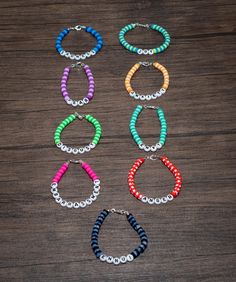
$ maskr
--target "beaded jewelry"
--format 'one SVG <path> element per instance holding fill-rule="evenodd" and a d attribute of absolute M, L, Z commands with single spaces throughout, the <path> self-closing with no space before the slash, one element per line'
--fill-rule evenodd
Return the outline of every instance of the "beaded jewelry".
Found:
<path fill-rule="evenodd" d="M 166 48 L 167 49 L 170 43 L 170 37 L 167 31 L 162 27 L 155 24 L 145 24 L 135 23 L 131 23 L 122 28 L 119 34 L 119 40 L 121 45 L 129 51 L 136 53 L 140 55 L 142 54 L 147 55 L 151 55 L 163 52 Z M 157 31 L 161 33 L 164 39 L 164 43 L 160 46 L 155 48 L 149 49 L 142 49 L 134 46 L 128 43 L 125 39 L 125 34 L 129 31 L 137 27 L 143 27 L 149 29 L 149 28 L 153 30 Z"/>
<path fill-rule="evenodd" d="M 166 156 L 159 157 L 155 155 L 151 155 L 151 156 L 144 158 L 139 158 L 135 161 L 128 174 L 128 184 L 130 191 L 130 192 L 136 199 L 140 200 L 144 203 L 153 204 L 157 204 L 157 205 L 171 201 L 179 195 L 182 184 L 182 177 L 180 171 L 176 168 L 172 162 L 170 162 Z M 173 190 L 168 195 L 161 198 L 149 198 L 140 193 L 136 188 L 136 186 L 134 182 L 134 178 L 137 171 L 140 167 L 147 159 L 150 160 L 155 160 L 160 159 L 164 165 L 168 168 L 175 178 L 175 185 Z"/>
<path fill-rule="evenodd" d="M 87 206 L 92 204 L 97 198 L 97 197 L 100 193 L 100 182 L 99 178 L 87 163 L 82 161 L 82 160 L 77 161 L 75 160 L 70 160 L 66 162 L 65 162 L 57 172 L 52 181 L 51 186 L 51 191 L 52 195 L 56 202 L 57 203 L 64 207 L 71 208 L 84 208 Z M 93 182 L 94 186 L 93 192 L 90 196 L 90 197 L 80 202 L 75 202 L 64 200 L 60 195 L 58 191 L 58 187 L 59 183 L 64 175 L 68 169 L 70 163 L 79 163 L 86 172 Z"/>
<path fill-rule="evenodd" d="M 100 261 L 105 262 L 116 265 L 122 264 L 133 261 L 136 258 L 142 253 L 144 252 L 148 245 L 148 238 L 143 228 L 138 224 L 136 220 L 132 214 L 126 211 L 122 210 L 115 210 L 114 208 L 110 210 L 103 209 L 105 210 L 101 211 L 96 221 L 92 230 L 91 239 L 91 246 L 94 253 L 96 257 L 100 259 Z M 130 254 L 119 257 L 108 256 L 102 253 L 102 252 L 99 247 L 98 242 L 98 237 L 101 226 L 103 222 L 110 213 L 115 213 L 123 215 L 126 215 L 128 221 L 132 227 L 138 234 L 140 238 L 141 242 L 141 244 L 133 250 Z"/>
<path fill-rule="evenodd" d="M 141 149 L 147 152 L 151 151 L 154 152 L 161 149 L 165 143 L 167 134 L 167 123 L 164 114 L 163 110 L 159 107 L 151 106 L 143 105 L 145 106 L 138 105 L 135 109 L 131 117 L 129 127 L 130 127 L 130 131 L 134 140 L 140 149 Z M 150 146 L 144 144 L 138 133 L 136 129 L 136 123 L 139 116 L 144 107 L 144 109 L 151 109 L 155 110 L 158 116 L 160 123 L 161 128 L 160 131 L 160 135 L 159 142 L 154 145 Z"/>
<path fill-rule="evenodd" d="M 78 153 L 82 154 L 83 153 L 88 152 L 96 146 L 99 142 L 100 138 L 102 134 L 102 129 L 100 124 L 98 120 L 94 118 L 90 115 L 81 115 L 76 112 L 77 113 L 72 114 L 60 123 L 56 130 L 54 134 L 54 141 L 57 147 L 61 149 L 63 151 L 69 153 L 78 154 Z M 92 141 L 89 145 L 83 147 L 75 148 L 69 147 L 65 145 L 61 142 L 61 134 L 62 132 L 65 128 L 67 126 L 77 118 L 80 120 L 84 119 L 84 118 L 93 125 L 95 129 L 95 133 L 94 137 Z"/>
<path fill-rule="evenodd" d="M 88 27 L 81 25 L 76 25 L 78 26 L 67 28 L 65 28 L 58 36 L 56 40 L 56 44 L 55 44 L 57 52 L 62 56 L 64 56 L 72 60 L 76 60 L 80 61 L 95 55 L 99 52 L 103 45 L 103 40 L 101 35 L 95 30 L 90 27 Z M 82 54 L 74 54 L 70 52 L 65 51 L 61 45 L 62 41 L 68 34 L 68 33 L 73 30 L 74 31 L 79 31 L 84 30 L 89 33 L 94 37 L 95 37 L 97 41 L 97 45 L 91 50 Z"/>
<path fill-rule="evenodd" d="M 148 100 L 155 99 L 161 96 L 165 93 L 168 88 L 169 84 L 169 76 L 168 72 L 165 67 L 160 64 L 157 62 L 152 63 L 150 62 L 138 62 L 140 63 L 136 63 L 130 70 L 127 75 L 125 79 L 125 85 L 126 89 L 130 96 L 136 99 L 144 100 Z M 135 92 L 132 87 L 131 84 L 131 80 L 136 71 L 142 66 L 147 67 L 152 65 L 157 69 L 161 71 L 162 73 L 164 78 L 164 82 L 160 90 L 155 93 L 148 95 L 141 95 Z"/>
<path fill-rule="evenodd" d="M 66 103 L 73 106 L 74 107 L 78 106 L 82 106 L 89 103 L 93 98 L 94 92 L 95 87 L 94 78 L 92 74 L 91 70 L 88 65 L 86 65 L 80 62 L 77 63 L 72 65 L 65 68 L 63 74 L 61 81 L 61 92 L 64 99 Z M 86 75 L 88 80 L 89 86 L 88 94 L 81 100 L 78 101 L 70 99 L 69 94 L 67 88 L 67 84 L 69 77 L 69 75 L 71 71 L 73 68 L 77 68 L 78 70 L 83 69 Z"/>

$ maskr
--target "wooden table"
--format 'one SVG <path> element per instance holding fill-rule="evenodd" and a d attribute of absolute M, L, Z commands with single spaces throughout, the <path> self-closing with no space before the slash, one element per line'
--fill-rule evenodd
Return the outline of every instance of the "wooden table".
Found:
<path fill-rule="evenodd" d="M 1 163 L 0 178 L 1 184 L 0 281 L 235 281 L 235 157 L 235 123 L 236 119 L 235 102 L 235 1 L 229 1 L 67 1 L 16 1 L 1 1 L 0 33 L 1 69 L 1 137 L 0 141 Z M 157 56 L 148 57 L 150 61 L 156 59 L 167 68 L 170 74 L 170 88 L 164 96 L 151 103 L 163 107 L 168 123 L 168 135 L 167 142 L 161 153 L 167 155 L 182 172 L 184 183 L 181 195 L 168 205 L 156 206 L 144 205 L 129 194 L 127 183 L 127 173 L 135 159 L 145 155 L 135 144 L 130 135 L 128 125 L 131 114 L 137 103 L 128 96 L 124 87 L 124 78 L 133 64 L 147 57 L 131 54 L 120 46 L 118 39 L 119 30 L 129 22 L 156 23 L 166 28 L 171 36 L 171 46 L 167 51 Z M 102 192 L 95 204 L 83 210 L 73 210 L 60 207 L 52 199 L 50 192 L 50 181 L 62 162 L 71 157 L 56 148 L 53 142 L 53 133 L 59 122 L 75 110 L 66 105 L 60 94 L 60 79 L 65 66 L 72 63 L 55 52 L 54 43 L 60 30 L 77 24 L 90 25 L 102 34 L 105 46 L 98 55 L 86 61 L 94 73 L 96 88 L 94 100 L 79 112 L 92 114 L 102 123 L 103 137 L 98 147 L 90 153 L 82 156 L 94 169 L 101 178 Z M 150 242 L 147 251 L 132 263 L 116 267 L 97 261 L 90 247 L 90 232 L 100 209 L 113 207 L 126 209 L 133 213 L 148 234 Z M 139 241 L 136 234 L 129 226 L 124 217 L 113 215 L 104 223 L 99 243 L 106 254 L 121 255 L 132 250 Z M 170 173 L 160 162 L 146 162 L 135 179 L 140 191 L 150 196 L 162 196 L 171 190 L 174 180 Z M 74 200 L 81 200 L 90 194 L 92 187 L 84 171 L 72 164 L 60 186 L 62 197 Z M 151 68 L 142 68 L 131 82 L 137 91 L 147 93 L 158 90 L 162 82 L 161 74 Z M 63 134 L 64 142 L 72 145 L 89 143 L 93 132 L 92 126 L 75 122 Z M 142 114 L 138 122 L 138 129 L 145 142 L 153 144 L 158 136 L 159 126 L 153 111 L 148 111 Z M 127 35 L 128 41 L 138 46 L 150 48 L 161 43 L 161 36 L 153 31 L 137 29 Z M 88 34 L 81 32 L 70 34 L 62 44 L 70 51 L 88 51 L 95 43 Z M 86 94 L 87 84 L 85 74 L 73 72 L 70 77 L 69 88 L 72 97 L 82 97 Z"/>

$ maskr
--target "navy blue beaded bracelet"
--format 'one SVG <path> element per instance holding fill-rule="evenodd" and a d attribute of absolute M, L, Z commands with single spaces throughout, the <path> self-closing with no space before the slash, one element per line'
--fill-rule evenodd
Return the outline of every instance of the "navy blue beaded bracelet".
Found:
<path fill-rule="evenodd" d="M 120 30 L 119 37 L 120 44 L 125 48 L 131 52 L 132 52 L 136 53 L 140 55 L 142 54 L 146 55 L 150 55 L 160 53 L 167 49 L 170 43 L 170 36 L 166 30 L 162 27 L 156 24 L 144 24 L 136 23 L 132 23 L 125 26 L 125 27 Z M 129 31 L 137 27 L 140 27 L 149 28 L 153 30 L 157 31 L 161 33 L 164 39 L 164 43 L 160 46 L 155 48 L 149 49 L 145 49 L 139 48 L 128 43 L 125 39 L 125 34 Z"/>
<path fill-rule="evenodd" d="M 72 60 L 79 60 L 77 61 L 83 60 L 90 57 L 91 56 L 96 55 L 101 49 L 103 45 L 103 39 L 101 35 L 95 30 L 93 28 L 80 25 L 76 25 L 78 26 L 67 28 L 65 28 L 58 36 L 56 40 L 56 44 L 55 44 L 57 52 L 62 56 L 64 56 Z M 80 30 L 84 30 L 89 33 L 96 38 L 97 42 L 97 44 L 94 48 L 89 51 L 82 54 L 74 54 L 70 52 L 64 50 L 61 44 L 63 40 L 71 30 L 80 31 Z"/>
<path fill-rule="evenodd" d="M 136 258 L 142 253 L 144 252 L 148 245 L 148 238 L 143 228 L 138 224 L 136 220 L 132 214 L 126 211 L 122 210 L 115 210 L 114 208 L 110 210 L 103 209 L 105 210 L 101 211 L 96 221 L 92 230 L 91 239 L 91 246 L 93 251 L 95 255 L 100 261 L 105 262 L 116 265 L 122 264 L 133 261 Z M 137 247 L 130 253 L 126 255 L 120 257 L 116 257 L 105 255 L 100 249 L 98 243 L 98 237 L 101 226 L 104 221 L 105 220 L 109 213 L 115 213 L 119 214 L 126 215 L 128 221 L 133 228 L 138 234 L 140 238 L 141 242 L 141 244 Z"/>

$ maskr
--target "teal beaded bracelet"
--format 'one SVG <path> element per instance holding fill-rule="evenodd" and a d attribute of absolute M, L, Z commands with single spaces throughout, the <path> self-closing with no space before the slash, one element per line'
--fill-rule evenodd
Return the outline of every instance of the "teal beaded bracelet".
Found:
<path fill-rule="evenodd" d="M 143 105 L 145 106 L 138 105 L 135 109 L 131 117 L 129 127 L 130 127 L 130 131 L 134 140 L 140 149 L 141 149 L 147 152 L 151 151 L 154 152 L 161 149 L 165 143 L 167 134 L 167 123 L 165 118 L 164 111 L 159 107 L 151 106 Z M 139 116 L 143 109 L 154 109 L 156 112 L 158 116 L 160 123 L 160 127 L 161 127 L 160 131 L 160 135 L 159 142 L 154 145 L 150 146 L 145 145 L 139 135 L 136 129 L 136 123 Z"/>
<path fill-rule="evenodd" d="M 102 129 L 100 124 L 99 121 L 92 116 L 90 115 L 81 115 L 77 113 L 74 113 L 69 116 L 59 124 L 54 134 L 54 139 L 55 145 L 63 151 L 69 153 L 77 154 L 81 154 L 87 152 L 88 152 L 92 149 L 98 144 L 102 134 Z M 80 120 L 84 119 L 84 118 L 94 126 L 95 130 L 95 134 L 93 139 L 91 143 L 90 144 L 83 147 L 75 148 L 69 147 L 65 145 L 61 142 L 61 134 L 64 129 L 72 122 L 77 118 Z"/>
<path fill-rule="evenodd" d="M 125 27 L 120 30 L 119 37 L 120 44 L 129 51 L 132 52 L 136 53 L 140 55 L 142 54 L 147 55 L 151 55 L 163 52 L 166 48 L 167 49 L 170 43 L 170 36 L 166 30 L 162 27 L 156 24 L 144 24 L 136 23 L 132 23 L 125 26 Z M 125 34 L 136 27 L 140 27 L 149 28 L 153 30 L 157 31 L 161 33 L 164 39 L 164 43 L 158 47 L 150 49 L 144 49 L 136 47 L 128 43 L 125 39 Z"/>

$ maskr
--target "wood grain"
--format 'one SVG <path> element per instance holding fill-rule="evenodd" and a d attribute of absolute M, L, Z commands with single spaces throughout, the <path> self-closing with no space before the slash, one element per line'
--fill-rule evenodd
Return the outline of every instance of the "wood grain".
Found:
<path fill-rule="evenodd" d="M 11 281 L 234 281 L 236 256 L 235 231 L 235 167 L 236 102 L 235 93 L 235 1 L 122 1 L 36 1 L 0 1 L 0 29 L 1 101 L 0 108 L 1 128 L 0 151 L 1 156 L 0 185 L 1 216 L 0 231 L 0 281 Z M 170 48 L 158 57 L 158 61 L 168 69 L 170 76 L 170 87 L 167 93 L 154 103 L 162 106 L 166 113 L 169 135 L 163 152 L 173 161 L 183 174 L 184 183 L 182 195 L 168 205 L 157 207 L 146 207 L 129 195 L 126 176 L 135 158 L 143 156 L 131 138 L 128 127 L 130 115 L 137 103 L 128 97 L 124 87 L 124 79 L 132 64 L 147 58 L 129 53 L 120 46 L 118 39 L 119 30 L 129 22 L 157 23 L 167 29 L 172 39 Z M 95 204 L 84 210 L 65 210 L 54 203 L 49 192 L 50 180 L 61 163 L 69 156 L 56 149 L 53 143 L 53 132 L 60 121 L 75 110 L 64 103 L 59 90 L 62 71 L 71 62 L 60 57 L 54 50 L 54 40 L 61 29 L 78 23 L 91 26 L 101 33 L 104 39 L 104 46 L 100 54 L 87 61 L 93 71 L 96 83 L 96 91 L 94 101 L 82 109 L 81 113 L 92 113 L 102 124 L 104 134 L 100 144 L 95 150 L 83 157 L 94 169 L 102 179 L 102 193 Z M 148 250 L 132 263 L 117 267 L 101 263 L 95 259 L 90 247 L 90 231 L 98 213 L 102 208 L 123 208 L 131 211 L 149 235 L 150 243 Z M 124 218 L 113 216 L 104 224 L 100 239 L 101 246 L 105 252 L 119 255 L 129 251 L 138 243 L 135 232 L 131 230 Z M 145 164 L 136 177 L 137 185 L 148 195 L 161 195 L 170 190 L 173 180 L 169 172 L 158 162 Z M 62 196 L 74 199 L 82 199 L 91 192 L 90 182 L 83 172 L 73 165 L 61 182 Z M 135 90 L 146 93 L 158 89 L 162 82 L 161 75 L 154 71 L 141 69 L 132 81 Z M 146 112 L 139 118 L 138 127 L 140 133 L 147 143 L 153 143 L 159 129 L 153 113 Z M 63 137 L 69 144 L 78 144 L 91 141 L 92 128 L 77 123 L 68 128 Z M 153 47 L 161 42 L 160 36 L 154 32 L 141 32 L 137 29 L 129 33 L 128 40 L 139 47 Z M 69 49 L 76 51 L 88 50 L 94 43 L 86 33 L 70 34 L 63 44 Z M 86 92 L 85 76 L 72 74 L 69 87 L 73 97 L 83 96 Z"/>

